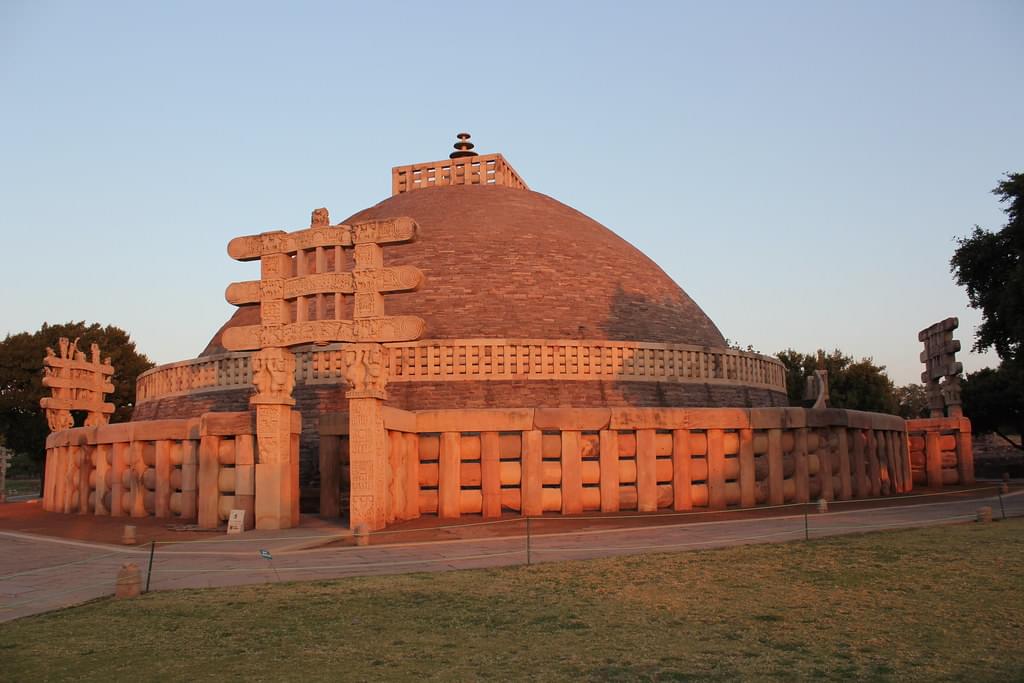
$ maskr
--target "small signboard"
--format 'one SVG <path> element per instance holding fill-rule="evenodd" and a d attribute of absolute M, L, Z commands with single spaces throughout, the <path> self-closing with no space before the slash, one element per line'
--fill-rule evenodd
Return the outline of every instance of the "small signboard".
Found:
<path fill-rule="evenodd" d="M 260 549 L 259 552 L 260 556 L 264 559 L 268 560 L 268 561 L 273 559 L 271 554 L 268 550 L 264 549 Z"/>
<path fill-rule="evenodd" d="M 245 510 L 237 509 L 232 509 L 229 516 L 227 532 L 229 534 L 238 534 L 243 533 L 245 529 L 244 525 L 245 519 Z"/>

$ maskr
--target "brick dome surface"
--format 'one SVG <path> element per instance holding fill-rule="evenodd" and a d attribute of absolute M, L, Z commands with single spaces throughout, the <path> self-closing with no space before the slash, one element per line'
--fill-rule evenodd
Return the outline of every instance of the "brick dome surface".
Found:
<path fill-rule="evenodd" d="M 425 338 L 522 338 L 619 340 L 725 346 L 723 335 L 695 302 L 647 256 L 595 220 L 541 193 L 499 186 L 467 185 L 432 188 L 395 195 L 346 219 L 344 223 L 409 215 L 420 224 L 420 236 L 414 243 L 385 247 L 385 265 L 414 265 L 423 270 L 427 279 L 419 291 L 386 296 L 385 310 L 388 315 L 417 315 L 427 320 Z M 224 352 L 220 338 L 227 327 L 259 323 L 259 306 L 242 306 L 217 333 L 201 355 Z"/>

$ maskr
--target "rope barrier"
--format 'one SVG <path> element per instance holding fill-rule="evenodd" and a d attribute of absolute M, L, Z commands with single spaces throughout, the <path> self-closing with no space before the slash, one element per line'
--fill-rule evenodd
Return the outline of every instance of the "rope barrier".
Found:
<path fill-rule="evenodd" d="M 816 500 L 803 503 L 787 503 L 775 505 L 759 505 L 748 508 L 733 507 L 720 510 L 698 510 L 648 513 L 587 515 L 543 516 L 530 516 L 536 520 L 551 523 L 585 521 L 597 521 L 634 520 L 731 514 L 736 513 L 756 513 L 769 510 L 792 508 L 816 504 Z M 250 543 L 274 541 L 292 541 L 299 542 L 328 539 L 338 540 L 352 537 L 351 530 L 343 533 L 319 534 L 299 536 L 226 538 L 222 537 L 191 540 L 154 541 L 158 545 L 171 545 L 187 543 L 191 545 L 207 543 Z M 501 519 L 414 528 L 380 530 L 368 532 L 366 537 L 452 530 L 515 523 L 524 523 L 528 516 L 520 516 Z M 946 496 L 996 489 L 1000 486 L 989 486 L 952 491 L 828 501 L 830 506 L 885 501 L 891 502 L 915 498 Z"/>
<path fill-rule="evenodd" d="M 300 536 L 225 538 L 227 537 L 210 538 L 192 541 L 183 540 L 161 541 L 155 541 L 156 545 L 190 544 L 238 542 L 295 541 L 301 541 L 327 539 L 341 539 L 353 537 L 351 530 L 340 533 Z M 400 529 L 390 529 L 368 532 L 367 536 L 424 532 L 429 532 L 452 529 L 460 529 L 474 527 L 524 522 L 525 517 L 520 516 L 494 520 L 414 528 Z"/>
<path fill-rule="evenodd" d="M 412 560 L 401 560 L 382 562 L 360 563 L 337 565 L 316 565 L 285 567 L 277 566 L 275 571 L 314 571 L 399 566 L 472 560 L 520 554 L 524 553 L 526 549 L 518 549 L 513 551 L 437 558 L 423 558 Z M 220 574 L 241 572 L 245 573 L 273 571 L 275 568 L 268 567 L 264 568 L 191 569 L 162 568 L 157 567 L 153 570 L 154 575 L 165 574 L 201 574 L 216 573 Z"/>
<path fill-rule="evenodd" d="M 90 584 L 85 586 L 78 586 L 64 590 L 55 592 L 47 592 L 43 598 L 26 600 L 19 602 L 5 604 L 0 604 L 0 611 L 9 611 L 15 608 L 35 603 L 43 602 L 55 597 L 80 591 L 84 591 L 103 586 L 110 588 L 114 583 L 113 579 L 99 583 Z M 113 595 L 113 590 L 109 593 Z"/>
<path fill-rule="evenodd" d="M 60 564 L 26 570 L 6 575 L 0 576 L 0 581 L 47 571 L 98 561 L 112 557 L 119 556 L 123 556 L 123 552 L 112 552 L 112 553 L 101 555 L 96 557 L 73 561 Z"/>
<path fill-rule="evenodd" d="M 927 524 L 937 524 L 948 521 L 957 520 L 975 519 L 977 514 L 973 514 L 958 515 L 939 518 L 931 518 L 919 520 L 905 520 L 901 522 L 897 522 L 863 525 L 834 525 L 830 524 L 816 528 L 812 526 L 809 531 L 813 533 L 817 531 L 828 532 L 835 530 L 871 529 L 894 528 L 905 528 Z"/>
<path fill-rule="evenodd" d="M 534 547 L 532 552 L 574 552 L 607 551 L 659 550 L 704 545 L 710 548 L 712 544 L 716 543 L 716 539 L 705 539 L 705 540 L 682 543 L 648 545 L 638 546 L 591 546 L 575 548 L 542 548 Z M 803 528 L 796 530 L 781 531 L 758 535 L 741 537 L 733 537 L 718 539 L 729 543 L 760 539 L 803 534 Z"/>

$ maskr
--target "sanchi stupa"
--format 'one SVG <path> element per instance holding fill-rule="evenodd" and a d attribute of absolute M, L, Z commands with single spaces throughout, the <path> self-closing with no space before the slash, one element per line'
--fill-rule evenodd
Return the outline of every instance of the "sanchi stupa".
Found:
<path fill-rule="evenodd" d="M 530 187 L 501 154 L 477 155 L 464 133 L 447 160 L 394 167 L 390 197 L 335 224 L 326 209 L 314 210 L 309 227 L 238 237 L 227 246 L 232 259 L 261 261 L 261 280 L 231 284 L 225 296 L 239 307 L 197 358 L 156 367 L 140 376 L 132 422 L 109 425 L 102 397 L 109 366 L 72 348 L 48 356 L 49 418 L 44 505 L 49 511 L 176 518 L 214 528 L 242 509 L 249 528 L 286 528 L 300 524 L 300 510 L 372 529 L 430 514 L 445 521 L 462 517 L 731 508 L 903 494 L 919 482 L 935 486 L 973 481 L 969 422 L 961 416 L 955 391 L 933 392 L 932 419 L 915 421 L 860 411 L 788 407 L 784 366 L 775 358 L 729 348 L 721 332 L 699 306 L 649 258 L 603 225 Z M 928 364 L 932 384 L 956 377 L 951 324 L 947 321 L 921 337 L 932 344 Z M 73 427 L 70 410 L 87 410 L 87 425 Z"/>

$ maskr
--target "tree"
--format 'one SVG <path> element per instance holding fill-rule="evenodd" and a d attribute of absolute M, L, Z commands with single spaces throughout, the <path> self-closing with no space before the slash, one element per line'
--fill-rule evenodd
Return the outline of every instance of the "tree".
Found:
<path fill-rule="evenodd" d="M 1024 173 L 1008 174 L 992 191 L 1005 206 L 1008 221 L 1000 231 L 993 232 L 975 225 L 969 237 L 961 238 L 949 264 L 957 283 L 966 288 L 971 307 L 981 310 L 982 322 L 976 331 L 974 351 L 994 349 L 1002 361 L 997 369 L 988 368 L 969 375 L 963 387 L 964 412 L 970 419 L 976 432 L 993 432 L 1020 449 L 1007 435 L 1011 430 L 1024 435 L 1024 305 Z"/>
<path fill-rule="evenodd" d="M 897 409 L 893 383 L 885 373 L 885 366 L 876 366 L 871 358 L 864 358 L 858 361 L 836 349 L 823 357 L 824 366 L 828 373 L 830 400 L 831 407 L 889 413 L 895 413 Z M 786 368 L 788 394 L 791 405 L 804 405 L 805 378 L 812 375 L 818 364 L 817 355 L 801 353 L 789 348 L 776 355 Z"/>
<path fill-rule="evenodd" d="M 930 413 L 926 391 L 923 384 L 912 383 L 904 386 L 895 388 L 894 394 L 897 404 L 897 414 L 904 419 L 915 419 L 928 417 Z"/>
<path fill-rule="evenodd" d="M 1024 397 L 1024 375 L 1017 364 L 1003 362 L 998 369 L 986 368 L 968 375 L 962 386 L 962 396 L 964 412 L 971 420 L 973 430 L 978 433 L 994 433 L 1017 449 L 1024 450 Z M 1016 443 L 1009 435 L 1015 432 L 1018 436 Z"/>
<path fill-rule="evenodd" d="M 35 333 L 24 332 L 8 336 L 0 342 L 0 431 L 9 447 L 18 453 L 26 453 L 40 473 L 45 456 L 45 440 L 49 431 L 46 419 L 38 401 L 50 391 L 42 386 L 43 360 L 47 347 L 57 349 L 59 337 L 79 338 L 79 347 L 87 350 L 92 343 L 99 344 L 103 358 L 109 356 L 115 371 L 111 379 L 115 391 L 106 398 L 116 406 L 110 422 L 128 421 L 131 417 L 135 400 L 135 383 L 139 374 L 154 365 L 145 355 L 138 353 L 127 332 L 115 326 L 102 326 L 97 323 L 69 322 L 53 326 L 46 323 Z"/>
<path fill-rule="evenodd" d="M 993 191 L 1007 206 L 1004 210 L 1010 220 L 999 232 L 992 232 L 975 225 L 970 237 L 957 239 L 958 245 L 950 262 L 957 284 L 966 287 L 971 307 L 981 310 L 983 320 L 976 332 L 974 349 L 981 352 L 993 347 L 1002 360 L 1020 360 L 1024 345 L 1024 173 L 1008 174 Z"/>

